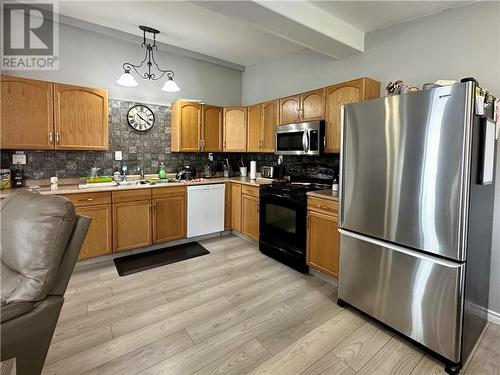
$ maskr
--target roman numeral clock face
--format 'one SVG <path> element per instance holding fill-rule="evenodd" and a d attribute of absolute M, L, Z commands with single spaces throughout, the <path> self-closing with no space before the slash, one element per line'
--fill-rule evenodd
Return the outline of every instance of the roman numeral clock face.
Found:
<path fill-rule="evenodd" d="M 130 108 L 128 112 L 127 119 L 130 126 L 136 130 L 141 131 L 146 131 L 152 128 L 154 124 L 155 120 L 155 116 L 151 109 L 146 106 L 142 105 L 137 105 Z"/>

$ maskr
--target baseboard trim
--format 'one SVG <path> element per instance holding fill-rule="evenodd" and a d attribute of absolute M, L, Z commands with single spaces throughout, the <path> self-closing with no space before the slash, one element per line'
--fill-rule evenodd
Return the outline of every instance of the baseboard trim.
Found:
<path fill-rule="evenodd" d="M 323 273 L 322 272 L 311 267 L 309 267 L 309 274 L 333 286 L 338 287 L 338 281 L 330 276 Z"/>
<path fill-rule="evenodd" d="M 490 310 L 488 310 L 488 321 L 495 324 L 500 325 L 500 313 Z"/>

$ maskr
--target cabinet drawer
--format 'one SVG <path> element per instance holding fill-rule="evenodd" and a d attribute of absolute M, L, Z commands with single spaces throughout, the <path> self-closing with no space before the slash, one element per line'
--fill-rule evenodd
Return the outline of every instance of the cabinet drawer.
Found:
<path fill-rule="evenodd" d="M 308 197 L 308 210 L 316 211 L 322 213 L 337 215 L 338 213 L 338 202 L 336 201 L 331 200 L 312 197 Z"/>
<path fill-rule="evenodd" d="M 242 184 L 242 189 L 241 187 L 242 193 L 243 194 L 244 194 L 256 197 L 258 198 L 259 196 L 259 188 L 246 185 Z"/>
<path fill-rule="evenodd" d="M 80 193 L 68 194 L 64 196 L 69 199 L 76 207 L 88 206 L 92 205 L 107 204 L 111 204 L 111 192 L 96 192 L 92 193 Z"/>
<path fill-rule="evenodd" d="M 112 203 L 126 202 L 146 200 L 151 200 L 151 189 L 132 189 L 130 190 L 120 191 L 116 191 L 112 192 Z"/>
<path fill-rule="evenodd" d="M 164 187 L 151 189 L 152 191 L 152 197 L 153 199 L 158 198 L 165 198 L 179 196 L 184 196 L 186 193 L 186 187 L 184 186 L 173 186 L 171 187 Z"/>

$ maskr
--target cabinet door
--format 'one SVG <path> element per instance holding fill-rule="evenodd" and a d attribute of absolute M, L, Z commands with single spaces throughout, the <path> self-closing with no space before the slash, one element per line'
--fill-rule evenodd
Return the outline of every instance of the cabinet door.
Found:
<path fill-rule="evenodd" d="M 342 105 L 362 100 L 362 92 L 363 80 L 358 80 L 329 87 L 326 90 L 325 132 L 325 152 L 333 152 L 338 153 L 340 149 L 341 110 Z"/>
<path fill-rule="evenodd" d="M 108 150 L 108 94 L 107 90 L 82 87 L 60 84 L 54 84 L 54 108 L 55 138 L 55 148 L 66 150 Z"/>
<path fill-rule="evenodd" d="M 246 107 L 226 107 L 224 110 L 224 116 L 223 120 L 224 126 L 224 151 L 231 152 L 245 152 L 247 143 L 246 131 L 247 123 L 247 111 Z"/>
<path fill-rule="evenodd" d="M 3 149 L 54 149 L 53 120 L 53 86 L 50 82 L 39 81 L 8 76 L 0 75 L 0 104 L 1 122 L 0 147 Z"/>
<path fill-rule="evenodd" d="M 300 95 L 297 95 L 279 99 L 279 109 L 280 125 L 291 123 L 301 122 L 299 117 L 300 111 Z"/>
<path fill-rule="evenodd" d="M 259 240 L 259 198 L 244 194 L 241 197 L 241 232 L 244 234 L 257 241 Z"/>
<path fill-rule="evenodd" d="M 339 238 L 337 217 L 332 215 L 326 215 L 312 211 L 308 211 L 307 250 L 307 259 L 308 265 L 317 269 L 333 277 L 337 278 L 339 273 Z"/>
<path fill-rule="evenodd" d="M 231 229 L 232 223 L 231 216 L 232 218 L 232 184 L 230 183 L 226 183 L 225 186 L 225 212 L 224 229 Z"/>
<path fill-rule="evenodd" d="M 113 204 L 113 244 L 115 252 L 123 251 L 151 245 L 151 200 L 142 200 L 144 201 L 123 202 Z"/>
<path fill-rule="evenodd" d="M 320 89 L 301 94 L 301 108 L 300 115 L 302 121 L 308 121 L 324 119 L 325 107 L 325 89 Z"/>
<path fill-rule="evenodd" d="M 153 201 L 153 243 L 160 243 L 185 238 L 186 236 L 186 199 L 185 195 L 179 195 L 165 198 L 155 199 Z"/>
<path fill-rule="evenodd" d="M 195 152 L 200 150 L 201 132 L 201 121 L 202 107 L 200 103 L 184 102 L 175 102 L 171 114 L 172 118 L 171 139 L 171 151 L 178 151 Z"/>
<path fill-rule="evenodd" d="M 261 103 L 256 105 L 250 106 L 248 108 L 248 119 L 247 136 L 248 142 L 247 147 L 247 151 L 252 152 L 260 152 L 262 145 L 262 107 Z"/>
<path fill-rule="evenodd" d="M 100 205 L 80 207 L 76 207 L 76 212 L 81 215 L 89 217 L 92 219 L 89 229 L 81 249 L 78 259 L 80 260 L 104 255 L 112 253 L 112 237 L 111 204 L 104 205 Z"/>
<path fill-rule="evenodd" d="M 222 134 L 222 108 L 214 106 L 207 105 L 203 105 L 202 108 L 202 151 L 211 152 L 221 152 L 223 148 L 222 141 L 223 143 Z"/>
<path fill-rule="evenodd" d="M 241 231 L 241 220 L 242 216 L 241 199 L 241 184 L 232 184 L 231 189 L 231 208 L 232 206 L 231 215 L 232 229 L 234 230 Z"/>
<path fill-rule="evenodd" d="M 261 152 L 275 152 L 275 141 L 276 137 L 275 132 L 276 128 L 279 124 L 279 100 L 273 100 L 262 104 L 262 133 Z"/>

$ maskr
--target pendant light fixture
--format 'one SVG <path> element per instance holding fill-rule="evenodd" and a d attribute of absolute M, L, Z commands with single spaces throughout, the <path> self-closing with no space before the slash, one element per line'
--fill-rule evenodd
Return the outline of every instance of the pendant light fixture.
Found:
<path fill-rule="evenodd" d="M 146 48 L 146 53 L 144 59 L 137 65 L 132 64 L 127 62 L 123 64 L 124 72 L 116 82 L 121 86 L 130 87 L 134 87 L 138 85 L 131 73 L 132 68 L 142 79 L 155 80 L 159 80 L 164 76 L 168 77 L 161 90 L 168 92 L 177 92 L 181 90 L 173 79 L 175 73 L 171 70 L 162 70 L 155 61 L 154 55 L 154 51 L 158 49 L 156 42 L 156 35 L 160 33 L 159 30 L 146 26 L 138 26 L 143 32 L 143 41 L 141 45 L 142 48 Z M 153 43 L 148 43 L 146 37 L 146 33 L 152 34 Z M 147 71 L 142 74 L 139 70 L 145 63 L 147 67 Z M 153 67 L 156 71 L 152 71 Z"/>

